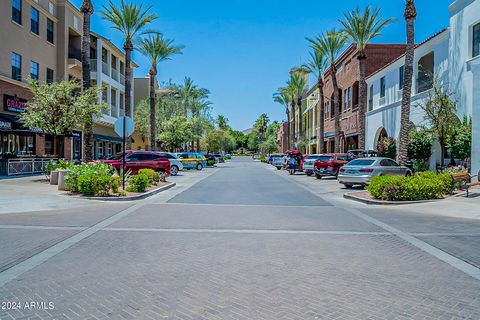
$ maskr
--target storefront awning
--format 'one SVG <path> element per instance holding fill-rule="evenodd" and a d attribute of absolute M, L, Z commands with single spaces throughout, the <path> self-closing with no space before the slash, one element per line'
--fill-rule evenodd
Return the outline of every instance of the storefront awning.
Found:
<path fill-rule="evenodd" d="M 119 142 L 119 143 L 123 142 L 122 138 L 118 137 L 113 137 L 102 135 L 95 134 L 94 137 L 94 139 L 101 141 L 112 142 Z"/>
<path fill-rule="evenodd" d="M 11 130 L 16 128 L 20 126 L 16 125 L 14 124 L 18 124 L 19 120 L 19 118 L 20 117 L 6 114 L 0 114 L 0 130 Z"/>

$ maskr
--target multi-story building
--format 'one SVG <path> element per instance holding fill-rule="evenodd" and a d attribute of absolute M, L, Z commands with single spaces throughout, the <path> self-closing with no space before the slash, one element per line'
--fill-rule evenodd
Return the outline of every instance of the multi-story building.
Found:
<path fill-rule="evenodd" d="M 304 131 L 304 135 L 305 151 L 308 154 L 313 154 L 317 153 L 318 135 L 318 131 L 319 114 L 318 104 L 319 98 L 319 91 L 316 85 L 314 85 L 305 93 L 305 97 L 302 101 L 302 105 L 303 115 L 302 119 L 303 123 L 302 127 Z"/>
<path fill-rule="evenodd" d="M 480 169 L 480 0 L 456 0 L 449 6 L 450 14 L 450 28 L 438 33 L 416 46 L 414 58 L 414 80 L 412 86 L 412 96 L 410 120 L 416 126 L 425 125 L 423 115 L 416 105 L 425 101 L 433 85 L 431 79 L 436 79 L 445 85 L 454 96 L 457 107 L 458 118 L 461 119 L 465 116 L 472 118 L 473 133 L 472 148 L 471 171 L 476 174 Z M 400 127 L 401 97 L 403 82 L 403 66 L 406 58 L 402 56 L 367 79 L 369 90 L 369 111 L 367 115 L 367 145 L 373 148 L 380 138 L 386 136 L 393 137 L 398 140 Z M 440 163 L 441 156 L 439 144 L 435 143 L 433 149 L 433 155 L 429 161 L 432 168 Z M 446 162 L 451 159 L 446 154 Z"/>
<path fill-rule="evenodd" d="M 76 79 L 80 80 L 82 75 L 81 54 L 82 13 L 67 0 L 1 0 L 0 6 L 0 78 L 0 159 L 16 157 L 64 157 L 68 159 L 80 160 L 82 156 L 82 132 L 74 131 L 72 137 L 54 137 L 36 130 L 22 127 L 18 117 L 25 110 L 25 104 L 33 98 L 27 82 L 28 78 L 36 79 L 42 83 L 50 83 L 57 81 Z M 101 118 L 97 120 L 94 128 L 95 138 L 95 154 L 98 159 L 119 150 L 118 137 L 113 131 L 113 123 L 116 117 L 123 114 L 124 88 L 124 54 L 108 40 L 92 32 L 92 83 L 104 89 L 100 98 L 107 103 L 109 107 Z"/>
<path fill-rule="evenodd" d="M 356 46 L 351 45 L 337 58 L 335 63 L 337 71 L 336 74 L 339 92 L 340 126 L 340 130 L 336 132 L 335 123 L 335 112 L 333 103 L 334 93 L 330 67 L 324 75 L 325 117 L 325 122 L 324 139 L 318 139 L 318 148 L 320 143 L 324 143 L 325 151 L 330 152 L 335 152 L 335 138 L 339 137 L 341 152 L 345 152 L 350 149 L 358 149 L 358 143 L 359 128 L 358 117 L 359 95 L 359 60 L 357 59 L 358 53 Z M 405 45 L 399 44 L 368 44 L 365 50 L 367 56 L 366 71 L 366 76 L 369 76 L 405 52 Z"/>
<path fill-rule="evenodd" d="M 280 146 L 280 150 L 279 151 L 283 153 L 287 152 L 289 150 L 288 141 L 288 128 L 289 124 L 287 122 L 283 122 L 280 124 L 280 128 L 277 134 L 277 142 L 278 140 Z"/>
<path fill-rule="evenodd" d="M 366 118 L 366 147 L 375 150 L 378 142 L 385 137 L 393 137 L 398 140 L 400 129 L 400 123 L 404 73 L 405 54 L 367 78 L 368 98 L 368 110 Z M 448 64 L 449 30 L 443 30 L 417 45 L 415 49 L 414 60 L 412 93 L 410 121 L 417 126 L 428 124 L 423 122 L 424 116 L 418 105 L 424 102 L 433 86 L 433 80 L 448 84 Z M 440 158 L 440 153 L 435 151 L 436 157 L 432 157 L 432 167 Z M 435 149 L 439 149 L 436 144 Z"/>

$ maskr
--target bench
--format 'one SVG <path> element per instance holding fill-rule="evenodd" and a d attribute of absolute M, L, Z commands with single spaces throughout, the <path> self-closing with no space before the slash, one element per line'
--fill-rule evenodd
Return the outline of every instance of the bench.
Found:
<path fill-rule="evenodd" d="M 472 176 L 468 173 L 453 173 L 452 175 L 451 173 L 452 183 L 452 192 L 457 188 L 460 190 L 466 190 L 467 194 L 467 199 L 469 196 L 469 189 L 474 186 L 480 186 L 479 175 Z M 472 182 L 472 179 L 476 177 L 477 178 L 477 182 Z"/>

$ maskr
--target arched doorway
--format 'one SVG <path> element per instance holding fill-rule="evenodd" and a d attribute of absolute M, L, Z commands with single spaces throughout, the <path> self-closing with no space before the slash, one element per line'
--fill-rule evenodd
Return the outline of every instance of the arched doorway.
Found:
<path fill-rule="evenodd" d="M 374 149 L 378 143 L 379 142 L 385 138 L 388 138 L 388 134 L 385 128 L 384 127 L 380 127 L 377 131 L 376 135 Z"/>

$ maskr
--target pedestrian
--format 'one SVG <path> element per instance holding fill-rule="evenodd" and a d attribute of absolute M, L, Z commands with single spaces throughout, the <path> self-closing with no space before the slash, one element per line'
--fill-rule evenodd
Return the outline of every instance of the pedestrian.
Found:
<path fill-rule="evenodd" d="M 294 156 L 292 155 L 291 154 L 289 161 L 289 171 L 290 175 L 293 175 L 295 172 L 296 160 Z"/>

